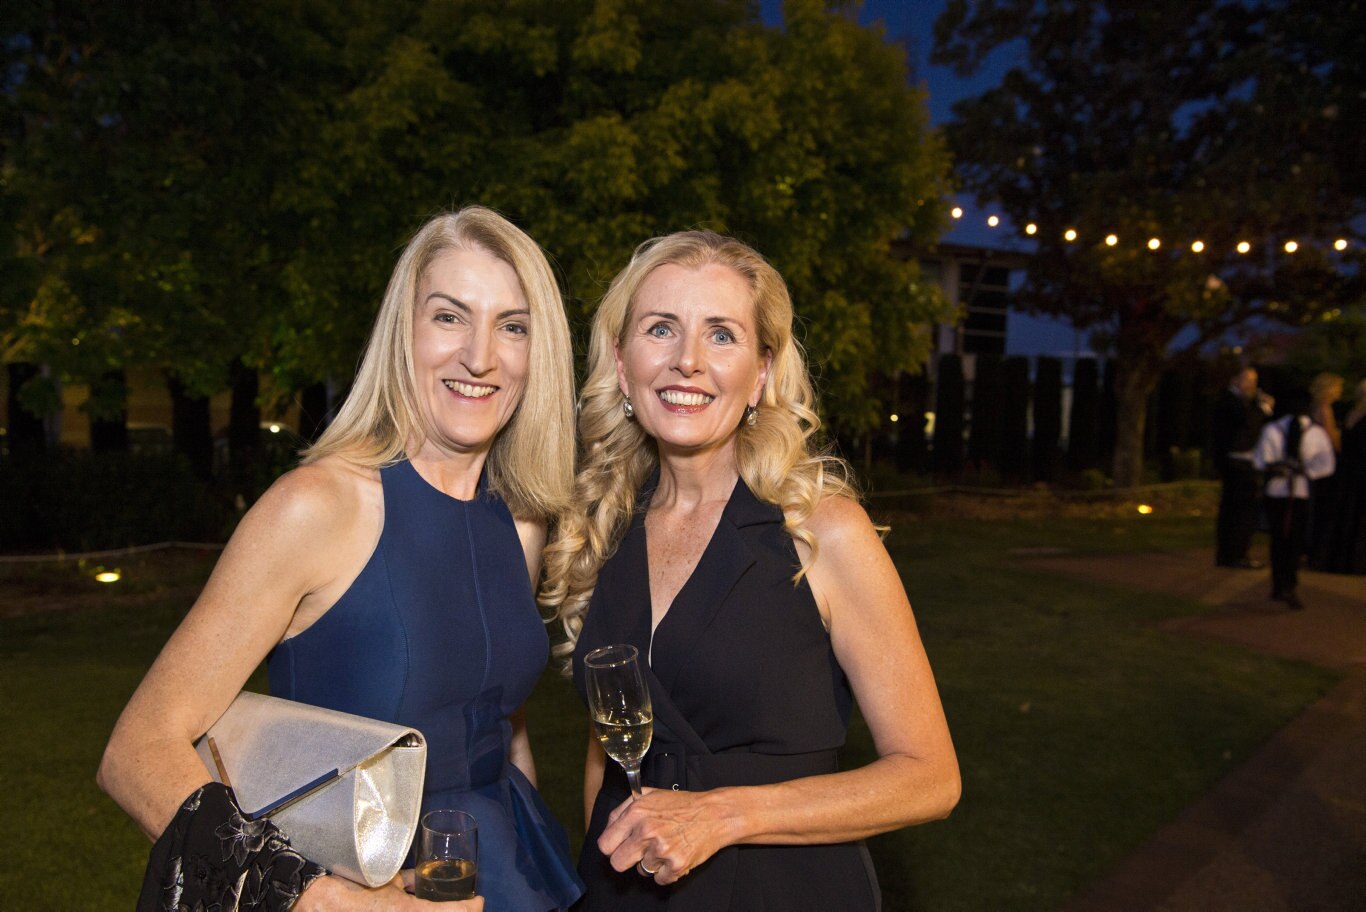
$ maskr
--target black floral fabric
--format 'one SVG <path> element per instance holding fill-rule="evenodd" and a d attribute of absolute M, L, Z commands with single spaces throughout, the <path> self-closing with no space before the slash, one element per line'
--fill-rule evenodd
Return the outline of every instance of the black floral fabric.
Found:
<path fill-rule="evenodd" d="M 209 783 L 191 794 L 154 845 L 136 907 L 137 912 L 280 912 L 291 909 L 304 889 L 327 871 L 294 851 L 288 839 L 270 819 L 250 820 L 244 817 L 231 790 L 220 783 Z"/>

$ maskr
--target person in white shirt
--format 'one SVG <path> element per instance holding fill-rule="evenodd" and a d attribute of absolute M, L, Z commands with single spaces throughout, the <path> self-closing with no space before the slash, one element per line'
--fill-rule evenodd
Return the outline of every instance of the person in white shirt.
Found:
<path fill-rule="evenodd" d="M 1331 475 L 1335 468 L 1334 448 L 1328 433 L 1312 421 L 1303 408 L 1295 408 L 1288 414 L 1264 426 L 1253 454 L 1253 464 L 1266 474 L 1264 505 L 1266 510 L 1271 540 L 1272 599 L 1283 601 L 1292 609 L 1302 609 L 1303 605 L 1296 593 L 1300 558 L 1304 550 L 1309 516 L 1310 481 Z"/>

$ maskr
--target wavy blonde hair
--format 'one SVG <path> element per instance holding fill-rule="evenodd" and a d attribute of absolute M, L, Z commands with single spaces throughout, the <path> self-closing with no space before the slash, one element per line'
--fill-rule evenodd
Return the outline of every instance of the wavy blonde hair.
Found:
<path fill-rule="evenodd" d="M 757 498 L 783 508 L 785 531 L 810 547 L 814 560 L 818 542 L 805 524 L 826 496 L 856 496 L 847 466 L 841 459 L 815 448 L 812 438 L 821 425 L 803 351 L 793 334 L 793 306 L 784 280 L 762 256 L 742 242 L 707 231 L 686 231 L 647 241 L 638 248 L 628 266 L 615 277 L 593 317 L 587 375 L 579 400 L 580 461 L 571 506 L 559 517 L 557 533 L 545 551 L 546 579 L 541 591 L 540 604 L 555 611 L 568 640 L 555 648 L 559 656 L 573 652 L 601 566 L 615 551 L 632 519 L 639 489 L 658 462 L 657 450 L 639 424 L 625 417 L 615 364 L 614 344 L 623 345 L 629 314 L 640 286 L 654 270 L 668 263 L 695 270 L 714 263 L 734 270 L 751 288 L 760 350 L 773 356 L 753 427 L 743 424 L 735 431 L 738 472 Z M 794 583 L 805 574 L 809 562 L 796 573 Z"/>
<path fill-rule="evenodd" d="M 375 468 L 404 459 L 409 442 L 433 433 L 418 402 L 413 339 L 418 286 L 426 270 L 439 255 L 453 249 L 480 249 L 513 267 L 530 310 L 527 384 L 515 412 L 493 441 L 486 463 L 488 484 L 519 518 L 549 520 L 566 508 L 573 481 L 573 381 L 572 346 L 560 292 L 545 254 L 529 236 L 491 209 L 474 206 L 436 216 L 423 225 L 402 252 L 390 280 L 351 391 L 327 431 L 302 455 L 304 465 L 335 453 L 356 464 Z"/>

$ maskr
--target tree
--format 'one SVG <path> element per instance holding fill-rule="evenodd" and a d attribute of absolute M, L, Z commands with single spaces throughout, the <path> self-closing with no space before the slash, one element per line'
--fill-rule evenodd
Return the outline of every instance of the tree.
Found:
<path fill-rule="evenodd" d="M 923 96 L 909 84 L 904 51 L 815 0 L 788 2 L 784 29 L 765 27 L 745 0 L 704 0 L 678 5 L 629 0 L 467 0 L 415 3 L 407 17 L 327 36 L 346 71 L 335 75 L 336 94 L 325 96 L 321 139 L 299 163 L 291 205 L 309 228 L 287 268 L 293 298 L 276 328 L 278 373 L 307 377 L 349 375 L 396 246 L 437 203 L 483 202 L 504 211 L 551 251 L 569 290 L 571 317 L 582 328 L 611 276 L 645 238 L 697 225 L 736 234 L 766 253 L 788 280 L 824 393 L 826 418 L 839 430 L 853 433 L 872 428 L 884 410 L 877 379 L 920 368 L 930 341 L 922 328 L 948 312 L 938 294 L 918 279 L 918 264 L 889 257 L 890 243 L 903 234 L 927 242 L 937 234 L 948 166 L 945 150 L 928 125 Z"/>
<path fill-rule="evenodd" d="M 15 175 L 25 256 L 39 267 L 38 287 L 8 331 L 28 360 L 50 364 L 59 375 L 89 379 L 135 363 L 163 366 L 180 396 L 202 395 L 223 388 L 235 362 L 274 374 L 262 397 L 351 377 L 397 251 L 425 217 L 442 208 L 481 201 L 523 225 L 554 255 L 580 327 L 608 280 L 642 239 L 699 225 L 740 235 L 768 255 L 790 282 L 808 349 L 820 369 L 826 415 L 836 430 L 858 434 L 884 413 L 881 380 L 918 367 L 929 350 L 925 327 L 947 312 L 913 262 L 893 259 L 890 244 L 902 235 L 928 242 L 939 230 L 949 165 L 943 144 L 929 128 L 922 93 L 909 84 L 904 50 L 817 0 L 791 0 L 783 29 L 763 26 L 749 0 L 699 0 L 684 4 L 621 0 L 293 0 L 289 2 L 87 5 L 41 0 L 32 6 L 4 63 L 28 68 L 4 110 L 22 125 L 4 158 Z M 73 199 L 72 186 L 94 189 Z"/>
<path fill-rule="evenodd" d="M 289 63 L 299 56 L 253 6 L 239 12 L 221 4 L 72 4 L 51 0 L 27 5 L 6 46 L 5 147 L 6 188 L 15 203 L 19 258 L 37 275 L 34 287 L 0 325 L 6 359 L 44 362 L 52 378 L 93 384 L 87 408 L 97 427 L 108 418 L 122 424 L 123 368 L 154 365 L 167 372 L 173 397 L 203 398 L 226 385 L 229 366 L 242 358 L 258 365 L 268 357 L 260 331 L 260 315 L 281 297 L 277 265 L 287 225 L 273 215 L 271 184 L 282 149 L 297 144 L 298 108 L 280 86 L 303 92 Z M 37 387 L 28 391 L 30 400 L 54 397 Z M 209 444 L 200 440 L 187 449 L 198 454 Z"/>
<path fill-rule="evenodd" d="M 1152 2 L 1133 0 L 1075 0 L 1048 4 L 1025 0 L 951 0 L 936 26 L 935 60 L 972 73 L 996 48 L 1018 42 L 1024 59 L 1006 74 L 1000 86 L 957 106 L 948 133 L 963 183 L 980 198 L 997 200 L 1017 224 L 1036 223 L 1039 239 L 1022 298 L 1027 306 L 1094 328 L 1116 358 L 1115 390 L 1118 420 L 1113 466 L 1116 485 L 1141 482 L 1147 403 L 1179 336 L 1196 350 L 1257 319 L 1306 324 L 1362 297 L 1361 238 L 1354 230 L 1363 215 L 1366 30 L 1361 0 L 1325 6 L 1305 0 L 1212 0 Z M 1344 254 L 1330 246 L 1338 237 L 1354 241 Z M 1291 256 L 1280 245 L 1297 238 L 1301 248 Z M 1245 256 L 1236 247 L 1243 239 L 1253 247 Z M 1111 232 L 1120 240 L 1113 247 L 1102 240 Z"/>

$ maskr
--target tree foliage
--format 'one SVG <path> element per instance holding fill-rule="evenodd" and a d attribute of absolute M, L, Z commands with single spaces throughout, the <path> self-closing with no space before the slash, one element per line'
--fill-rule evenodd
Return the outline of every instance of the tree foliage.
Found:
<path fill-rule="evenodd" d="M 928 241 L 937 233 L 948 168 L 946 151 L 929 126 L 921 92 L 910 86 L 904 53 L 836 5 L 790 0 L 782 29 L 763 25 L 748 0 L 702 0 L 681 4 L 629 0 L 354 0 L 93 4 L 37 0 L 7 29 L 3 200 L 16 209 L 16 255 L 32 267 L 31 285 L 1 317 L 6 359 L 44 362 L 76 380 L 135 365 L 160 364 L 196 393 L 222 388 L 234 360 L 271 371 L 280 392 L 351 375 L 397 251 L 422 220 L 440 209 L 477 202 L 495 206 L 531 232 L 557 261 L 578 325 L 638 242 L 657 234 L 699 225 L 737 234 L 769 256 L 791 284 L 807 343 L 821 369 L 828 415 L 841 430 L 859 431 L 880 414 L 873 378 L 918 366 L 929 348 L 921 327 L 944 313 L 941 300 L 917 280 L 916 265 L 889 257 L 890 242 L 904 233 Z"/>
<path fill-rule="evenodd" d="M 1304 0 L 1065 0 L 951 0 L 936 26 L 935 60 L 971 73 L 996 50 L 1008 46 L 1022 52 L 999 86 L 957 106 L 948 133 L 963 183 L 981 198 L 997 200 L 1018 224 L 1038 224 L 1038 252 L 1030 266 L 1024 301 L 1036 310 L 1068 316 L 1080 326 L 1097 328 L 1117 358 L 1116 390 L 1120 420 L 1113 472 L 1119 485 L 1141 481 L 1145 408 L 1174 342 L 1191 325 L 1190 345 L 1198 348 L 1258 319 L 1307 324 L 1362 296 L 1360 227 L 1366 199 L 1362 170 L 1366 116 L 1366 5 L 1359 0 L 1327 5 Z M 1300 249 L 1292 257 L 1280 248 L 1286 239 L 1299 239 Z M 1345 254 L 1331 247 L 1337 237 L 1354 241 Z M 1079 232 L 1075 244 L 1063 240 L 1068 227 Z M 1115 247 L 1102 242 L 1109 231 L 1121 238 Z M 1244 239 L 1254 247 L 1246 256 L 1235 248 Z M 1145 242 L 1153 236 L 1163 242 L 1155 252 Z"/>

